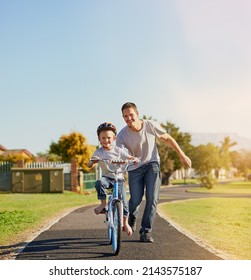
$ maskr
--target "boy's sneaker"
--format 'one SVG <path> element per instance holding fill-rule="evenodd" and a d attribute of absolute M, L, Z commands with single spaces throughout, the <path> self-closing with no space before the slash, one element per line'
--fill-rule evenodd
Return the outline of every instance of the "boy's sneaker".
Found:
<path fill-rule="evenodd" d="M 144 242 L 153 243 L 154 241 L 154 239 L 152 237 L 150 232 L 141 232 L 140 235 L 140 242 Z"/>
<path fill-rule="evenodd" d="M 136 218 L 131 214 L 129 214 L 128 221 L 129 226 L 131 227 L 133 232 L 137 231 L 136 230 Z"/>

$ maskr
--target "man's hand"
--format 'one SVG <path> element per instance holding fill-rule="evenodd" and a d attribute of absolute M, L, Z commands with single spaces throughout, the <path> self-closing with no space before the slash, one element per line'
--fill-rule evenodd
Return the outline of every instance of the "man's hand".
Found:
<path fill-rule="evenodd" d="M 134 164 L 137 164 L 141 162 L 141 159 L 136 157 L 131 157 L 133 156 L 129 157 L 128 159 L 133 161 Z"/>
<path fill-rule="evenodd" d="M 192 163 L 189 157 L 188 157 L 184 154 L 181 158 L 181 160 L 184 165 L 189 167 L 190 169 L 192 167 Z"/>

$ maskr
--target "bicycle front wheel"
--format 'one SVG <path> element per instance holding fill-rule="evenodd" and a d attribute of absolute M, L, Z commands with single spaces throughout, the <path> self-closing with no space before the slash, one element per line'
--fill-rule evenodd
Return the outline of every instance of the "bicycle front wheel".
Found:
<path fill-rule="evenodd" d="M 121 247 L 122 231 L 121 212 L 121 202 L 119 201 L 115 201 L 113 205 L 113 223 L 114 227 L 112 231 L 112 244 L 115 255 L 118 255 Z"/>

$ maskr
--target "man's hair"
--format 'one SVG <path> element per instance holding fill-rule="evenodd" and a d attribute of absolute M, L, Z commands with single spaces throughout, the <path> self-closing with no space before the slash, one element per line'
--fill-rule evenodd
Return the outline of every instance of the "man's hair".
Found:
<path fill-rule="evenodd" d="M 130 102 L 128 102 L 124 104 L 123 105 L 121 109 L 121 110 L 123 114 L 123 110 L 125 109 L 132 108 L 137 112 L 138 111 L 137 107 L 134 103 Z"/>

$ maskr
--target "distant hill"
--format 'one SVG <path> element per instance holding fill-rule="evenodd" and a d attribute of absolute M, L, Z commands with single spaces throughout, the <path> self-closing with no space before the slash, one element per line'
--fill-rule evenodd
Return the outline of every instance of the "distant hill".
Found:
<path fill-rule="evenodd" d="M 236 133 L 191 133 L 192 137 L 192 141 L 191 142 L 194 146 L 201 145 L 205 145 L 209 143 L 212 143 L 218 146 L 219 146 L 221 141 L 223 141 L 225 137 L 230 137 L 231 140 L 237 142 L 237 145 L 233 147 L 234 150 L 238 150 L 243 149 L 251 150 L 251 138 L 241 137 Z"/>

